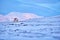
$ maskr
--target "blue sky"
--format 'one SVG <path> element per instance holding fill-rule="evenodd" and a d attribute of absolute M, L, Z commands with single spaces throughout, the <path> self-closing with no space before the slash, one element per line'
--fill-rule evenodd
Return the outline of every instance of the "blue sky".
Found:
<path fill-rule="evenodd" d="M 28 13 L 32 13 L 42 16 L 51 16 L 60 15 L 60 0 L 0 0 L 0 14 L 6 15 L 7 14 L 11 12 L 17 12 Z"/>

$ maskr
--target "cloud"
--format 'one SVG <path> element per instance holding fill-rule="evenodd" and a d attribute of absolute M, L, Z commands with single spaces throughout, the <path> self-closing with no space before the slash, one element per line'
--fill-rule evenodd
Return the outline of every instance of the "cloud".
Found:
<path fill-rule="evenodd" d="M 0 17 L 0 23 L 2 21 L 3 23 L 4 21 L 13 21 L 14 20 L 14 18 L 17 18 L 19 21 L 24 21 L 24 20 L 33 19 L 33 18 L 39 18 L 43 16 L 38 16 L 39 15 L 33 14 L 33 13 L 20 13 L 20 12 L 10 12 L 10 13 L 8 13 L 7 15 L 4 16 L 0 15 L 1 17 Z M 3 21 L 2 20 L 3 20 Z"/>

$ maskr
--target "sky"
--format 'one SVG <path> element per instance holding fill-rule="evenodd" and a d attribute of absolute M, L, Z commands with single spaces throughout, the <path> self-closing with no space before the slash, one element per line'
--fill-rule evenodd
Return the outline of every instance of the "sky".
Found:
<path fill-rule="evenodd" d="M 16 12 L 27 13 L 31 13 L 41 16 L 51 16 L 60 15 L 60 0 L 0 0 L 0 14 L 5 15 L 9 14 L 11 12 Z"/>

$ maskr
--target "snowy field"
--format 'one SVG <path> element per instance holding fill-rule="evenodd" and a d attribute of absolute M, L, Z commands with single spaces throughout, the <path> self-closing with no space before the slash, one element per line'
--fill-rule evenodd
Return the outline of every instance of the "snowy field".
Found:
<path fill-rule="evenodd" d="M 16 22 L 0 22 L 0 40 L 60 40 L 60 16 L 55 16 L 57 17 L 51 17 L 41 18 L 37 18 L 24 21 Z"/>

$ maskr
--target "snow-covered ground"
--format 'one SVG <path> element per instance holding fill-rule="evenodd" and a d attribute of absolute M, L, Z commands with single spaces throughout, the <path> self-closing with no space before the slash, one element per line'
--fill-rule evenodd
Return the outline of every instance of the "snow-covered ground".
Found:
<path fill-rule="evenodd" d="M 60 16 L 55 16 L 57 17 L 50 17 L 40 18 L 36 18 L 24 21 L 16 22 L 0 22 L 0 40 L 60 40 Z"/>

